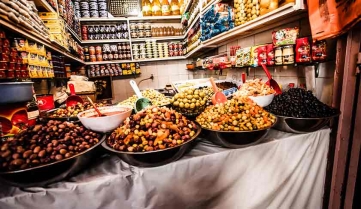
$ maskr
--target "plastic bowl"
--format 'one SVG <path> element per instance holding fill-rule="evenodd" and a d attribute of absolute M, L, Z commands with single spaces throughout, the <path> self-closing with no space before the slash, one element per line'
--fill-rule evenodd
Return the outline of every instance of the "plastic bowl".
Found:
<path fill-rule="evenodd" d="M 269 94 L 271 95 L 259 96 L 249 96 L 249 98 L 253 100 L 256 104 L 262 107 L 268 106 L 273 100 L 274 98 L 274 94 Z"/>
<path fill-rule="evenodd" d="M 102 114 L 107 113 L 120 111 L 121 113 L 116 114 L 108 116 L 96 117 L 90 117 L 97 114 L 95 110 L 93 109 L 88 110 L 80 113 L 77 115 L 82 124 L 88 129 L 89 129 L 96 132 L 105 133 L 112 131 L 118 127 L 119 127 L 122 122 L 128 117 L 131 115 L 133 108 L 129 106 L 121 105 L 117 105 L 119 106 L 114 106 L 102 107 L 98 108 L 99 110 Z"/>

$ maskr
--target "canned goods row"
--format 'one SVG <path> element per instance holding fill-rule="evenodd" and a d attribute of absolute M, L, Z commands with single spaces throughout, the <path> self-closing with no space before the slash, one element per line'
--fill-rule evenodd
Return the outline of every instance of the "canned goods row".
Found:
<path fill-rule="evenodd" d="M 85 54 L 85 61 L 88 62 L 96 62 L 112 60 L 129 60 L 131 59 L 131 55 L 130 52 L 128 53 L 108 53 L 110 54 L 105 53 L 96 55 L 93 55 Z"/>
<path fill-rule="evenodd" d="M 142 30 L 151 30 L 151 23 L 147 22 L 145 23 L 130 23 L 130 29 L 131 31 Z"/>
<path fill-rule="evenodd" d="M 103 52 L 108 53 L 113 52 L 117 52 L 130 51 L 130 44 L 128 43 L 120 43 L 116 44 L 103 44 L 101 47 L 100 45 L 96 46 L 85 46 L 83 47 L 84 53 L 88 53 L 91 55 L 102 54 Z"/>
<path fill-rule="evenodd" d="M 126 32 L 116 32 L 118 33 L 98 34 L 82 34 L 82 40 L 104 40 L 121 39 L 127 39 L 129 38 L 129 34 Z"/>
<path fill-rule="evenodd" d="M 134 31 L 131 31 L 131 38 L 140 38 L 151 37 L 151 30 L 138 30 Z"/>
<path fill-rule="evenodd" d="M 87 33 L 85 34 L 91 33 L 89 34 L 106 33 L 124 32 L 127 32 L 127 23 L 124 22 L 124 23 L 113 25 L 83 25 L 82 28 L 82 33 Z"/>

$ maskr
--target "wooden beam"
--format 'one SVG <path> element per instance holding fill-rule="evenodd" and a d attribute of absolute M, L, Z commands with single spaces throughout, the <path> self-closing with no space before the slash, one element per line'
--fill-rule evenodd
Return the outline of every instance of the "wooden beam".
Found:
<path fill-rule="evenodd" d="M 342 201 L 344 181 L 345 177 L 346 165 L 348 157 L 349 152 L 348 150 L 350 138 L 352 121 L 353 119 L 353 106 L 355 99 L 356 75 L 355 77 L 356 67 L 356 61 L 357 55 L 360 49 L 361 35 L 361 29 L 359 24 L 349 31 L 347 38 L 346 54 L 345 59 L 345 64 L 343 80 L 341 99 L 341 103 L 340 107 L 341 113 L 339 120 L 336 142 L 335 156 L 334 160 L 332 176 L 331 191 L 329 204 L 328 208 L 333 209 L 338 209 L 342 207 Z"/>
<path fill-rule="evenodd" d="M 346 190 L 344 208 L 353 208 L 353 201 L 356 184 L 357 175 L 358 169 L 360 152 L 361 148 L 361 131 L 357 128 L 361 128 L 361 106 L 357 106 L 355 117 L 355 121 L 353 133 L 353 138 L 351 142 L 352 143 L 351 148 L 351 152 L 349 165 L 348 170 Z M 357 104 L 361 104 L 361 91 L 359 90 L 358 95 L 358 99 Z M 361 86 L 359 81 L 359 83 L 359 89 L 360 89 Z"/>

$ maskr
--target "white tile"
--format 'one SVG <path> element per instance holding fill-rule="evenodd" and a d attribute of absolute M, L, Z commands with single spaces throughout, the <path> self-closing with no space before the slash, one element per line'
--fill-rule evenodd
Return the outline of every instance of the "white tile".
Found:
<path fill-rule="evenodd" d="M 159 88 L 158 79 L 158 77 L 155 77 L 151 82 L 150 80 L 149 87 L 150 88 L 156 89 Z"/>
<path fill-rule="evenodd" d="M 227 45 L 223 45 L 219 47 L 218 48 L 218 54 L 220 54 L 226 52 L 227 52 Z"/>
<path fill-rule="evenodd" d="M 241 48 L 254 46 L 254 36 L 248 36 L 250 37 L 241 38 L 243 39 L 238 39 L 238 44 Z"/>
<path fill-rule="evenodd" d="M 186 80 L 188 80 L 188 75 L 184 74 L 182 75 L 180 75 L 180 79 L 181 81 Z M 195 79 L 197 79 L 196 77 Z"/>
<path fill-rule="evenodd" d="M 158 87 L 160 88 L 164 88 L 168 83 L 169 85 L 169 76 L 159 76 L 158 78 L 159 82 L 158 80 Z"/>
<path fill-rule="evenodd" d="M 180 75 L 172 75 L 169 77 L 169 81 L 170 83 L 175 81 L 179 81 L 180 79 Z"/>
<path fill-rule="evenodd" d="M 255 35 L 255 45 L 261 45 L 269 43 L 272 43 L 272 30 L 269 30 L 262 32 Z"/>
<path fill-rule="evenodd" d="M 317 77 L 329 78 L 333 78 L 334 74 L 334 72 L 336 65 L 335 67 L 335 62 L 327 62 L 325 63 L 320 63 L 318 67 L 319 67 L 319 76 Z"/>

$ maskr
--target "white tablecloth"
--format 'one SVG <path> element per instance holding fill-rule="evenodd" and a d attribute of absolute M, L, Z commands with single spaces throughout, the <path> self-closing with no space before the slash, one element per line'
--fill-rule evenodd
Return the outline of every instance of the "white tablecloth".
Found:
<path fill-rule="evenodd" d="M 322 207 L 322 200 L 330 131 L 328 128 L 313 133 L 296 135 L 271 130 L 267 136 L 267 142 L 251 147 L 240 149 L 227 149 L 201 142 L 193 150 L 180 160 L 161 167 L 149 168 L 139 168 L 131 166 L 121 161 L 115 156 L 105 156 L 89 169 L 65 182 L 56 183 L 47 188 L 29 188 L 25 190 L 11 187 L 1 187 L 0 196 L 0 209 L 70 209 L 74 208 L 85 209 L 101 208 L 112 209 L 141 209 L 145 208 L 164 209 L 231 209 L 269 208 L 280 209 L 317 209 Z"/>

